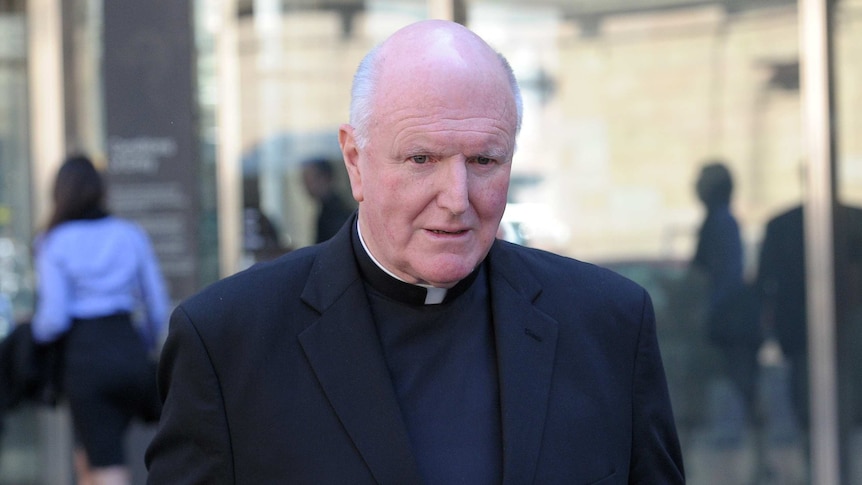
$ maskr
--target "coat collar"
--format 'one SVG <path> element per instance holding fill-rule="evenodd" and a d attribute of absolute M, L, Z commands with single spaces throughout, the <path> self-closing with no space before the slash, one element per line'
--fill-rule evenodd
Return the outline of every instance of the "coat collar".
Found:
<path fill-rule="evenodd" d="M 378 338 L 363 285 L 351 248 L 355 218 L 320 248 L 301 298 L 320 313 L 320 318 L 300 334 L 300 342 L 323 389 L 347 431 L 378 483 L 387 484 L 420 484 L 421 480 Z M 515 248 L 496 242 L 489 256 L 489 271 L 500 380 L 504 484 L 531 483 L 538 459 L 551 381 L 557 334 L 556 321 L 532 306 L 542 287 L 517 256 Z"/>

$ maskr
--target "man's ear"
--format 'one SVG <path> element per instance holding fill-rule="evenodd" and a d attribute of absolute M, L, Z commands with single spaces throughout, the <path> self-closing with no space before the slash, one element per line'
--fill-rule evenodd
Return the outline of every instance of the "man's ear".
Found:
<path fill-rule="evenodd" d="M 362 184 L 359 160 L 359 153 L 354 134 L 354 128 L 348 124 L 342 124 L 339 129 L 339 143 L 345 165 L 349 178 L 353 198 L 358 202 L 362 202 L 363 198 L 362 191 Z"/>

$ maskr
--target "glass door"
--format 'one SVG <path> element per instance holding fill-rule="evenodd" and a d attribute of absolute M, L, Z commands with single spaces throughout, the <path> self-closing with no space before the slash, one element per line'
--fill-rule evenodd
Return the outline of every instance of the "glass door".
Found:
<path fill-rule="evenodd" d="M 514 162 L 510 202 L 505 216 L 512 240 L 608 266 L 645 285 L 655 301 L 662 349 L 690 484 L 806 483 L 809 474 L 807 422 L 798 381 L 808 375 L 797 341 L 785 337 L 795 323 L 770 317 L 760 297 L 763 291 L 772 296 L 774 281 L 760 275 L 768 224 L 778 215 L 795 211 L 803 199 L 802 169 L 805 159 L 799 74 L 799 26 L 795 1 L 749 2 L 529 2 L 466 1 L 466 23 L 510 58 L 525 95 L 524 124 Z M 776 245 L 803 248 L 801 237 L 782 235 Z M 733 224 L 716 225 L 721 217 Z M 795 282 L 804 287 L 804 275 Z"/>

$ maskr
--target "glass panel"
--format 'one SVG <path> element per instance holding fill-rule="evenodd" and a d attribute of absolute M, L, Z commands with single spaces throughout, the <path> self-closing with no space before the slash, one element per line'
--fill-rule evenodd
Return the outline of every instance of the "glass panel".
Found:
<path fill-rule="evenodd" d="M 219 3 L 207 0 L 194 0 L 194 34 L 196 53 L 196 68 L 199 146 L 200 159 L 199 172 L 200 209 L 199 224 L 199 259 L 198 280 L 201 286 L 211 283 L 219 278 L 218 243 L 216 160 L 217 132 L 216 111 L 217 93 L 216 37 L 218 25 Z"/>
<path fill-rule="evenodd" d="M 858 357 L 862 342 L 862 140 L 859 135 L 862 130 L 862 70 L 858 62 L 862 53 L 862 0 L 844 0 L 836 3 L 833 36 L 834 47 L 835 105 L 836 135 L 837 139 L 836 160 L 837 195 L 839 206 L 835 216 L 836 258 L 836 288 L 838 389 L 839 418 L 842 473 L 844 483 L 862 483 L 862 366 Z"/>
<path fill-rule="evenodd" d="M 29 128 L 26 21 L 23 2 L 0 2 L 0 339 L 6 337 L 16 323 L 25 320 L 32 312 L 34 293 L 30 254 L 31 226 Z M 0 483 L 31 483 L 38 476 L 39 464 L 37 460 L 38 430 L 33 409 L 21 406 L 8 410 L 4 408 L 0 418 Z M 7 396 L 3 395 L 4 407 Z"/>
<path fill-rule="evenodd" d="M 7 333 L 12 320 L 23 318 L 31 312 L 33 299 L 32 276 L 29 269 L 30 265 L 29 245 L 31 234 L 29 151 L 28 125 L 26 39 L 25 17 L 22 11 L 0 11 L 0 94 L 0 151 L 0 338 Z"/>
<path fill-rule="evenodd" d="M 425 0 L 352 1 L 344 0 L 332 4 L 307 2 L 314 6 L 292 8 L 290 3 L 276 0 L 241 1 L 239 32 L 243 155 L 242 160 L 244 223 L 244 265 L 270 258 L 279 253 L 316 242 L 318 206 L 304 182 L 301 168 L 304 162 L 313 159 L 330 160 L 334 169 L 335 191 L 349 208 L 353 207 L 337 140 L 338 126 L 348 120 L 349 92 L 353 73 L 361 58 L 372 46 L 399 28 L 428 15 Z"/>
<path fill-rule="evenodd" d="M 766 222 L 799 204 L 802 195 L 800 173 L 803 156 L 798 68 L 797 10 L 794 1 L 748 2 L 591 2 L 474 0 L 467 3 L 467 23 L 509 58 L 521 83 L 525 100 L 525 118 L 515 157 L 509 207 L 504 218 L 509 239 L 611 267 L 646 286 L 654 299 L 667 374 L 690 484 L 806 483 L 807 467 L 805 419 L 791 396 L 793 376 L 805 376 L 805 366 L 796 374 L 798 356 L 782 346 L 778 336 L 788 323 L 769 318 L 770 326 L 761 327 L 761 303 L 756 283 Z"/>

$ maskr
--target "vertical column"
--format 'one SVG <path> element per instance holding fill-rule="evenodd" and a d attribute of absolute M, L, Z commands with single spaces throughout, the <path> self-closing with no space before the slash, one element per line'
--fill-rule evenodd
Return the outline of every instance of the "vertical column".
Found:
<path fill-rule="evenodd" d="M 161 264 L 173 299 L 180 299 L 198 290 L 200 195 L 200 165 L 194 73 L 192 6 L 190 1 L 164 0 L 110 0 L 103 3 L 103 66 L 105 118 L 108 153 L 109 206 L 118 214 L 137 221 L 148 231 Z"/>
<path fill-rule="evenodd" d="M 834 189 L 831 114 L 831 61 L 828 0 L 799 0 L 799 13 L 801 44 L 801 81 L 804 121 L 803 133 L 807 134 L 807 187 L 804 223 L 808 310 L 808 333 L 810 409 L 811 477 L 812 483 L 831 485 L 840 483 L 837 395 L 837 377 L 835 335 L 833 220 Z"/>
<path fill-rule="evenodd" d="M 227 276 L 240 268 L 242 226 L 241 174 L 240 169 L 241 149 L 240 136 L 241 132 L 239 63 L 237 23 L 238 21 L 236 0 L 223 0 L 221 4 L 219 33 L 216 38 L 218 90 L 217 120 L 218 131 L 217 168 L 219 239 L 219 259 L 221 276 Z"/>
<path fill-rule="evenodd" d="M 453 0 L 428 0 L 428 17 L 436 19 L 453 20 L 454 11 Z"/>
<path fill-rule="evenodd" d="M 281 199 L 283 190 L 283 155 L 274 142 L 265 139 L 275 140 L 279 136 L 282 129 L 280 121 L 285 110 L 295 112 L 299 111 L 288 105 L 283 95 L 285 88 L 283 81 L 285 74 L 285 65 L 290 61 L 285 58 L 282 5 L 280 0 L 254 0 L 254 30 L 258 48 L 256 52 L 254 80 L 247 83 L 260 93 L 256 115 L 259 133 L 263 135 L 258 154 L 257 179 L 260 209 L 272 219 L 281 223 L 284 219 Z M 247 201 L 248 194 L 243 194 L 243 202 Z"/>
<path fill-rule="evenodd" d="M 29 0 L 27 4 L 28 74 L 30 114 L 30 146 L 32 165 L 32 194 L 40 194 L 32 199 L 33 228 L 37 227 L 46 220 L 50 205 L 51 186 L 55 172 L 65 153 L 65 140 L 62 39 L 62 9 L 60 0 Z M 44 483 L 71 483 L 71 431 L 66 409 L 62 407 L 55 410 L 41 410 L 37 414 L 39 441 L 39 479 Z"/>
<path fill-rule="evenodd" d="M 465 25 L 467 24 L 467 8 L 465 0 L 427 0 L 428 8 L 428 17 L 430 18 L 450 20 Z"/>
<path fill-rule="evenodd" d="M 28 0 L 27 5 L 28 73 L 30 116 L 30 145 L 33 172 L 32 189 L 34 194 L 49 194 L 54 173 L 65 153 L 62 41 L 61 0 Z M 34 227 L 46 219 L 49 208 L 49 197 L 41 196 L 33 198 Z"/>

